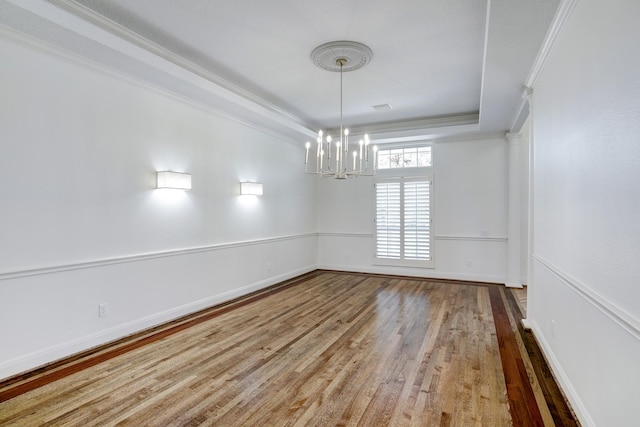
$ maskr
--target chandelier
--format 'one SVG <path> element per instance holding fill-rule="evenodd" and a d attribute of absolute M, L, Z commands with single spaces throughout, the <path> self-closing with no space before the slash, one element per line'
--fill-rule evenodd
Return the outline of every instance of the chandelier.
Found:
<path fill-rule="evenodd" d="M 361 68 L 371 60 L 372 52 L 368 47 L 360 43 L 348 41 L 340 41 L 323 44 L 312 51 L 311 58 L 317 66 L 326 70 L 340 73 L 340 127 L 336 142 L 332 144 L 332 137 L 329 131 L 325 136 L 323 130 L 319 130 L 315 148 L 315 167 L 310 165 L 310 152 L 312 148 L 311 142 L 305 142 L 305 172 L 338 179 L 343 179 L 361 176 L 371 176 L 375 174 L 377 155 L 377 146 L 372 146 L 366 133 L 357 143 L 349 145 L 349 130 L 343 127 L 343 72 L 348 72 Z"/>

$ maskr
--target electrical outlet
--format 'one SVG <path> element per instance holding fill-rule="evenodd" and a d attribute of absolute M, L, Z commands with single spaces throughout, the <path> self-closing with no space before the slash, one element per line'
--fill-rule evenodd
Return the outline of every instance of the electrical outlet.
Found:
<path fill-rule="evenodd" d="M 267 262 L 266 265 L 266 271 L 269 272 L 270 272 L 272 267 L 271 262 Z"/>
<path fill-rule="evenodd" d="M 471 268 L 473 265 L 473 264 L 472 260 L 468 259 L 466 262 L 466 266 L 467 268 Z"/>
<path fill-rule="evenodd" d="M 556 322 L 555 320 L 551 320 L 550 323 L 550 330 L 552 337 L 554 337 L 555 339 L 556 333 Z"/>
<path fill-rule="evenodd" d="M 108 315 L 109 311 L 108 303 L 102 303 L 100 304 L 99 305 L 99 317 L 104 317 Z"/>

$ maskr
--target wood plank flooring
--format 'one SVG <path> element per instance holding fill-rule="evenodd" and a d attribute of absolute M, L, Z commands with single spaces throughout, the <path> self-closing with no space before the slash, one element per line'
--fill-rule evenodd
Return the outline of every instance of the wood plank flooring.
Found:
<path fill-rule="evenodd" d="M 512 292 L 505 292 L 505 303 L 510 305 L 511 324 L 514 328 L 515 336 L 523 356 L 523 360 L 527 367 L 528 376 L 533 379 L 532 387 L 544 416 L 550 417 L 557 426 L 578 426 L 575 415 L 571 409 L 564 395 L 559 388 L 531 330 L 525 330 L 521 321 L 525 316 L 527 305 L 527 292 L 526 287 L 522 289 L 511 289 Z"/>
<path fill-rule="evenodd" d="M 512 295 L 514 296 L 515 300 L 520 311 L 523 316 L 526 317 L 527 309 L 527 288 L 526 286 L 522 288 L 511 288 Z"/>
<path fill-rule="evenodd" d="M 549 413 L 531 387 L 524 362 L 505 361 L 505 357 L 520 358 L 513 334 L 516 328 L 506 312 L 503 287 L 320 271 L 288 284 L 193 316 L 147 335 L 69 361 L 69 366 L 55 366 L 53 372 L 65 371 L 48 381 L 46 371 L 24 376 L 0 385 L 0 425 L 157 426 L 171 425 L 258 426 L 470 426 L 554 425 Z M 74 371 L 72 366 L 80 363 L 82 369 Z"/>

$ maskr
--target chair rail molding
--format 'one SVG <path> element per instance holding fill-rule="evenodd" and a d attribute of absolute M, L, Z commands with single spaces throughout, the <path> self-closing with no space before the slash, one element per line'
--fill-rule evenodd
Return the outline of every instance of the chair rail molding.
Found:
<path fill-rule="evenodd" d="M 58 264 L 34 267 L 10 271 L 0 272 L 0 281 L 18 278 L 57 273 L 68 271 L 98 267 L 119 264 L 137 262 L 166 257 L 173 257 L 204 252 L 217 251 L 234 248 L 252 246 L 292 240 L 311 238 L 315 238 L 317 233 L 300 234 L 260 239 L 224 243 L 202 246 L 160 251 L 135 254 L 122 256 L 81 261 L 73 263 Z"/>
<path fill-rule="evenodd" d="M 605 315 L 615 322 L 636 339 L 640 341 L 640 320 L 627 312 L 595 291 L 585 284 L 581 282 L 559 268 L 553 265 L 537 254 L 533 254 L 533 260 L 550 272 L 563 283 Z"/>

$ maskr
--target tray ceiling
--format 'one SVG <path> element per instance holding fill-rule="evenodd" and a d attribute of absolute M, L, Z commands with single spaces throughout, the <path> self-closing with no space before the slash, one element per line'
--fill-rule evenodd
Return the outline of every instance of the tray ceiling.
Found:
<path fill-rule="evenodd" d="M 314 132 L 320 128 L 336 128 L 339 123 L 339 74 L 318 68 L 309 57 L 314 48 L 324 43 L 339 40 L 350 40 L 366 44 L 374 53 L 369 65 L 344 75 L 344 124 L 360 130 L 375 130 L 391 140 L 461 132 L 509 132 L 522 105 L 523 86 L 558 5 L 558 0 L 404 0 L 390 1 L 300 0 L 277 1 L 249 0 L 192 0 L 185 2 L 170 0 L 56 0 L 36 2 L 0 1 L 1 24 L 59 46 L 81 56 L 135 76 L 232 115 L 292 136 Z M 392 109 L 373 107 L 389 104 Z"/>

